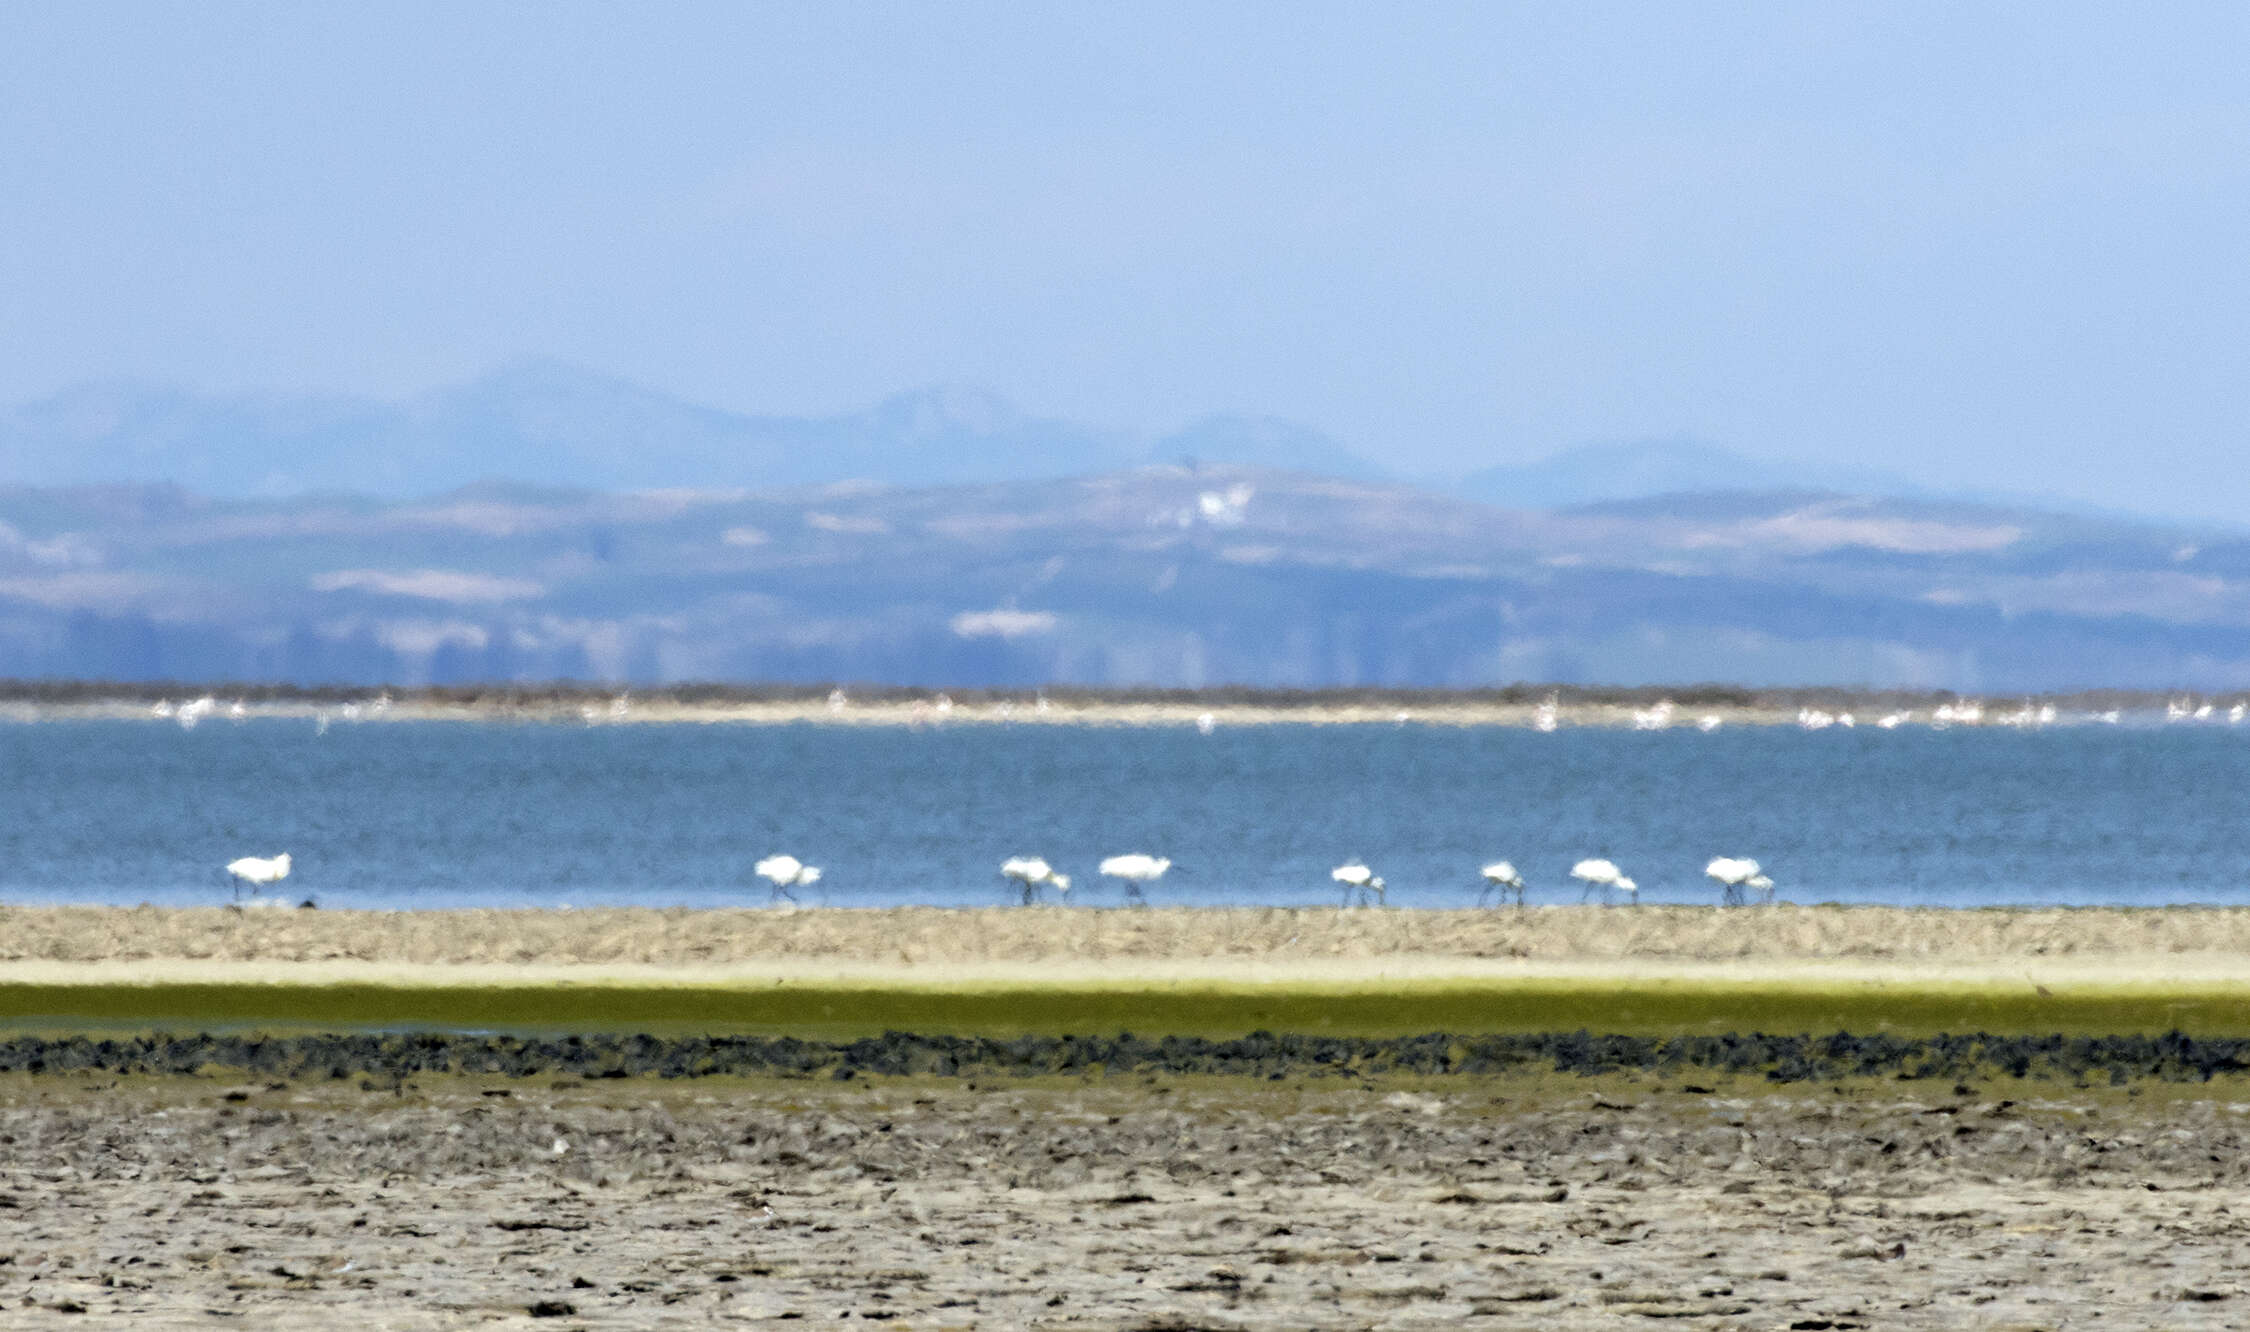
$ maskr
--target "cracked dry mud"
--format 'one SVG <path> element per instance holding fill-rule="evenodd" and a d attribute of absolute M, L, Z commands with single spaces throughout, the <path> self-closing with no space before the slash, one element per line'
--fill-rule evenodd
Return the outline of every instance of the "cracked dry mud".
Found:
<path fill-rule="evenodd" d="M 547 1327 L 859 1326 L 1192 1329 L 1685 1326 L 1763 1328 L 2223 1327 L 2250 1320 L 2240 1263 L 2250 1241 L 2250 1113 L 2228 1081 L 2089 1093 L 2003 1078 L 1952 1087 L 1867 1080 L 1778 1090 L 1756 1081 L 1630 1074 L 1348 1084 L 1216 1078 L 721 1080 L 694 1083 L 431 1077 L 380 1090 L 340 1083 L 55 1075 L 0 1078 L 0 1321 L 8 1326 Z"/>

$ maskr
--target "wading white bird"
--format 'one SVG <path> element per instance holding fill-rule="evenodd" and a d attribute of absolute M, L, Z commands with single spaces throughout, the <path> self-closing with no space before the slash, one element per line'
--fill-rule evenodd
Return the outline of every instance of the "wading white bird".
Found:
<path fill-rule="evenodd" d="M 1512 894 L 1516 905 L 1520 907 L 1524 904 L 1525 881 L 1511 862 L 1499 861 L 1484 866 L 1481 872 L 1484 883 L 1479 895 L 1479 906 L 1483 905 L 1488 897 L 1496 892 L 1501 900 Z"/>
<path fill-rule="evenodd" d="M 1020 886 L 1023 904 L 1028 906 L 1038 901 L 1041 887 L 1053 887 L 1060 896 L 1067 900 L 1071 882 L 1069 876 L 1058 873 L 1041 857 L 1012 857 L 1002 863 L 1000 872 L 1003 877 Z"/>
<path fill-rule="evenodd" d="M 1373 872 L 1364 862 L 1355 860 L 1332 869 L 1331 876 L 1333 881 L 1343 886 L 1343 906 L 1350 907 L 1355 890 L 1361 906 L 1369 905 L 1370 898 L 1379 903 L 1386 902 L 1386 885 L 1384 880 Z"/>
<path fill-rule="evenodd" d="M 243 857 L 228 863 L 224 869 L 236 880 L 235 897 L 239 902 L 244 886 L 265 887 L 286 878 L 291 870 L 291 855 L 286 852 L 270 858 Z"/>
<path fill-rule="evenodd" d="M 1100 875 L 1124 880 L 1126 899 L 1146 905 L 1144 886 L 1161 878 L 1173 864 L 1168 858 L 1158 858 L 1140 852 L 1109 857 L 1101 861 L 1098 867 Z"/>
<path fill-rule="evenodd" d="M 793 856 L 782 854 L 767 857 L 756 862 L 753 868 L 755 874 L 768 880 L 772 887 L 772 900 L 786 899 L 792 902 L 798 901 L 792 889 L 811 885 L 819 881 L 822 872 L 819 868 L 803 864 Z"/>
<path fill-rule="evenodd" d="M 1571 869 L 1570 876 L 1586 885 L 1581 897 L 1582 902 L 1596 890 L 1600 891 L 1605 904 L 1609 903 L 1612 892 L 1624 892 L 1635 905 L 1639 901 L 1637 883 L 1625 876 L 1615 863 L 1606 859 L 1586 859 L 1578 862 Z"/>
<path fill-rule="evenodd" d="M 1750 892 L 1758 892 L 1762 901 L 1771 902 L 1772 881 L 1763 874 L 1757 861 L 1746 858 L 1719 857 L 1710 861 L 1705 870 L 1706 876 L 1722 885 L 1722 905 L 1740 905 L 1746 902 Z"/>

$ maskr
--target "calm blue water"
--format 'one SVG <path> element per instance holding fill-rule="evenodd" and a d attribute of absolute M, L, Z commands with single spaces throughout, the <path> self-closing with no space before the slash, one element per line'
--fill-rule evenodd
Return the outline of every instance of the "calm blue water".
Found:
<path fill-rule="evenodd" d="M 995 868 L 1009 854 L 1042 854 L 1076 879 L 1082 904 L 1116 903 L 1093 869 L 1103 855 L 1142 849 L 1177 862 L 1153 900 L 1197 904 L 1333 903 L 1329 868 L 1362 856 L 1389 880 L 1394 906 L 1456 906 L 1474 901 L 1482 862 L 1509 857 L 1528 875 L 1534 901 L 1577 901 L 1566 868 L 1588 854 L 1616 859 L 1654 903 L 1714 901 L 1700 868 L 1714 854 L 1758 857 L 1789 900 L 1951 905 L 2250 902 L 2250 732 L 2208 727 L 1854 731 L 1732 727 L 1713 733 L 1372 726 L 1103 729 L 1067 727 L 569 726 L 383 723 L 316 729 L 307 721 L 259 720 L 185 730 L 159 722 L 0 724 L 0 896 L 12 901 L 207 904 L 229 896 L 221 865 L 239 855 L 295 854 L 290 890 L 335 907 L 764 903 L 751 863 L 782 850 L 824 867 L 827 903 L 980 905 L 1009 900 Z"/>

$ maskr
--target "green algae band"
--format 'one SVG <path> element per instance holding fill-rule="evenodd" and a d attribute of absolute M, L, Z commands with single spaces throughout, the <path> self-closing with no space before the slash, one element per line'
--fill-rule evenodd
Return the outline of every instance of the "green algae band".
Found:
<path fill-rule="evenodd" d="M 312 983 L 0 984 L 0 1021 L 22 1029 L 210 1026 L 236 1028 L 747 1033 L 842 1040 L 889 1031 L 989 1036 L 1137 1033 L 1222 1037 L 1264 1031 L 1387 1037 L 1429 1032 L 1496 1033 L 1583 1030 L 1655 1037 L 1746 1031 L 1885 1031 L 1914 1036 L 1955 1031 L 2124 1034 L 2177 1031 L 2214 1036 L 2250 1035 L 2250 988 L 2086 987 L 2043 995 L 2035 986 L 1769 984 L 1607 981 L 1528 981 L 1502 984 L 1410 983 L 1398 987 L 1061 985 L 960 987 L 777 984 L 768 986 L 336 984 Z"/>

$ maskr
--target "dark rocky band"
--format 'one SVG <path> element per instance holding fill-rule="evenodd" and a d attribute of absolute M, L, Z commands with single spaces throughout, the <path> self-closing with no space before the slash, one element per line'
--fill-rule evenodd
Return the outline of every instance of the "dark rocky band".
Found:
<path fill-rule="evenodd" d="M 1865 1076 L 1902 1079 L 2002 1076 L 2067 1082 L 2201 1081 L 2250 1069 L 2250 1040 L 2159 1036 L 2006 1036 L 1975 1033 L 1918 1038 L 1877 1035 L 1720 1035 L 1655 1039 L 1581 1033 L 1465 1036 L 1438 1034 L 1392 1039 L 1256 1033 L 1238 1039 L 1106 1037 L 972 1038 L 901 1032 L 838 1044 L 787 1038 L 577 1035 L 546 1038 L 453 1033 L 73 1037 L 0 1040 L 0 1072 L 182 1075 L 221 1070 L 294 1079 L 435 1074 L 683 1078 L 750 1075 L 848 1078 L 860 1075 L 1006 1076 L 1153 1073 L 1252 1077 L 1482 1074 L 1544 1071 L 1587 1075 L 1632 1070 L 1754 1075 L 1780 1083 Z"/>

